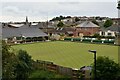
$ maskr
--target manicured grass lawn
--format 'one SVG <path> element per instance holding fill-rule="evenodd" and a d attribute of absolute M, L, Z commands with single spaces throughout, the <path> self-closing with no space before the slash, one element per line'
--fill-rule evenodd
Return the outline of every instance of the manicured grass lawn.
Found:
<path fill-rule="evenodd" d="M 51 61 L 62 66 L 70 67 L 75 68 L 79 68 L 83 66 L 89 66 L 92 62 L 93 64 L 93 54 L 91 54 L 87 51 L 90 50 L 97 50 L 97 56 L 109 56 L 109 57 L 117 62 L 118 62 L 118 46 L 107 45 L 97 44 L 82 43 L 74 42 L 68 42 L 56 41 L 54 42 L 42 42 L 30 44 L 23 44 L 12 46 L 13 48 L 18 50 L 21 49 L 25 50 L 31 55 L 33 59 L 38 60 L 36 59 L 40 60 Z"/>

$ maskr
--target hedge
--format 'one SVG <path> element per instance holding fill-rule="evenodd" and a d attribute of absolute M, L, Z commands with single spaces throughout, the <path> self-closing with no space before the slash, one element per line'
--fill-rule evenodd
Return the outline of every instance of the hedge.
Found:
<path fill-rule="evenodd" d="M 102 43 L 102 40 L 93 40 L 93 42 L 98 43 Z"/>
<path fill-rule="evenodd" d="M 91 42 L 91 39 L 84 39 L 81 41 L 86 42 Z"/>
<path fill-rule="evenodd" d="M 111 41 L 105 40 L 104 43 L 114 44 L 115 41 Z"/>
<path fill-rule="evenodd" d="M 71 41 L 72 38 L 66 38 L 63 40 L 70 41 Z"/>
<path fill-rule="evenodd" d="M 26 38 L 22 37 L 16 37 L 17 40 L 22 40 L 20 39 L 24 40 Z"/>
<path fill-rule="evenodd" d="M 79 38 L 73 38 L 73 41 L 81 41 L 81 39 Z"/>

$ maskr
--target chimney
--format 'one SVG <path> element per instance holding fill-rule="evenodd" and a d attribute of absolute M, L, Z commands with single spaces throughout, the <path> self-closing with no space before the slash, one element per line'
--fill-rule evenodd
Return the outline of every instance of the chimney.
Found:
<path fill-rule="evenodd" d="M 28 18 L 26 15 L 26 19 L 25 24 L 28 25 L 29 25 Z"/>

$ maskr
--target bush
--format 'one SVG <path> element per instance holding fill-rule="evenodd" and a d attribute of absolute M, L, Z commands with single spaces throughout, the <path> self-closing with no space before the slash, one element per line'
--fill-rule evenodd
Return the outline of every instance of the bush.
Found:
<path fill-rule="evenodd" d="M 66 38 L 63 40 L 67 41 L 71 41 L 72 38 Z"/>
<path fill-rule="evenodd" d="M 78 38 L 74 38 L 73 41 L 80 41 L 82 39 Z"/>
<path fill-rule="evenodd" d="M 93 42 L 98 43 L 102 43 L 102 40 L 93 40 Z"/>
<path fill-rule="evenodd" d="M 91 39 L 84 39 L 81 41 L 86 42 L 91 42 Z"/>
<path fill-rule="evenodd" d="M 15 71 L 16 77 L 16 79 L 20 79 L 24 80 L 28 79 L 28 77 L 30 73 L 32 70 L 32 63 L 33 59 L 32 61 L 30 54 L 29 56 L 27 52 L 23 50 L 19 50 L 19 51 L 17 55 L 17 56 L 19 60 L 19 61 L 15 67 L 16 67 Z"/>
<path fill-rule="evenodd" d="M 105 28 L 110 27 L 113 23 L 114 22 L 110 19 L 111 20 L 106 20 L 104 24 L 104 26 Z"/>
<path fill-rule="evenodd" d="M 115 41 L 111 41 L 105 40 L 104 43 L 114 44 Z"/>
<path fill-rule="evenodd" d="M 59 78 L 61 80 L 62 79 L 63 80 L 65 77 L 65 80 L 70 78 L 67 76 L 60 75 L 56 73 L 45 70 L 37 70 L 33 72 L 29 77 L 29 78 L 33 79 L 37 79 L 50 80 L 54 80 L 55 78 L 55 80 Z"/>
<path fill-rule="evenodd" d="M 120 65 L 116 63 L 112 60 L 107 57 L 105 57 L 99 56 L 96 61 L 96 71 L 97 77 L 96 75 L 97 79 L 98 80 L 119 80 L 120 76 Z M 92 73 L 94 74 L 94 64 L 93 67 Z"/>

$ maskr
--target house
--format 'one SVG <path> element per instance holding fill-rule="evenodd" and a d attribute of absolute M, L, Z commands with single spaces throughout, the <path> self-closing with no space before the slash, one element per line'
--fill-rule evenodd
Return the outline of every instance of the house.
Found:
<path fill-rule="evenodd" d="M 110 36 L 115 37 L 117 35 L 115 34 L 119 32 L 119 28 L 118 30 L 119 27 L 116 25 L 113 26 L 111 26 L 107 28 L 101 28 L 99 33 L 101 37 L 102 36 Z"/>
<path fill-rule="evenodd" d="M 6 42 L 15 43 L 27 42 L 42 41 L 48 39 L 48 35 L 41 30 L 40 27 L 44 27 L 42 26 L 37 22 L 32 23 L 30 22 L 29 24 L 27 16 L 26 18 L 26 22 L 25 20 L 24 25 L 23 23 L 19 23 L 18 25 L 18 23 L 14 23 L 6 24 L 1 25 L 2 29 L 2 37 L 5 41 L 6 39 Z"/>
<path fill-rule="evenodd" d="M 115 25 L 119 25 L 120 19 L 120 18 L 112 18 L 113 24 Z"/>
<path fill-rule="evenodd" d="M 85 21 L 81 23 L 76 26 L 76 36 L 82 36 L 80 37 L 85 36 L 90 36 L 94 35 L 94 34 L 99 32 L 100 26 L 99 26 L 95 24 L 90 21 Z"/>
<path fill-rule="evenodd" d="M 2 30 L 2 38 L 8 42 L 12 43 L 10 42 L 15 43 L 25 42 L 34 41 L 41 41 L 45 39 L 48 39 L 48 35 L 41 30 L 37 28 L 33 28 L 32 26 L 24 25 L 18 28 L 3 27 Z"/>
<path fill-rule="evenodd" d="M 116 45 L 120 45 L 120 26 L 118 25 L 114 26 L 116 25 L 109 27 L 105 29 L 102 28 L 99 33 L 101 37 L 102 36 L 108 36 L 115 37 L 115 43 Z"/>
<path fill-rule="evenodd" d="M 105 29 L 102 28 L 99 33 L 101 37 L 102 36 L 110 36 L 115 37 L 115 43 L 116 45 L 120 45 L 120 25 L 116 25 L 118 26 L 112 26 Z"/>

